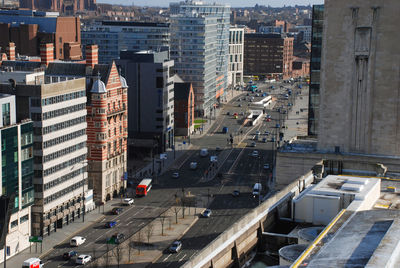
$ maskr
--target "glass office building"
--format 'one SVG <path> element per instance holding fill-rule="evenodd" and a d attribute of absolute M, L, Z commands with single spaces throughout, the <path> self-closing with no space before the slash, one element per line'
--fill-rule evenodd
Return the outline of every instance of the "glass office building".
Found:
<path fill-rule="evenodd" d="M 319 114 L 320 92 L 320 79 L 321 59 L 322 37 L 323 27 L 323 23 L 324 5 L 313 5 L 312 22 L 312 32 L 311 53 L 310 74 L 309 97 L 309 103 L 308 126 L 308 136 L 317 136 L 318 132 L 318 118 Z"/>
<path fill-rule="evenodd" d="M 229 31 L 230 7 L 225 5 L 211 4 L 207 4 L 202 2 L 188 1 L 175 3 L 170 4 L 171 15 L 170 19 L 171 27 L 171 57 L 175 62 L 175 69 L 177 74 L 186 82 L 191 82 L 195 93 L 195 111 L 197 116 L 206 115 L 211 115 L 215 108 L 216 103 L 224 99 L 228 82 L 229 46 Z"/>

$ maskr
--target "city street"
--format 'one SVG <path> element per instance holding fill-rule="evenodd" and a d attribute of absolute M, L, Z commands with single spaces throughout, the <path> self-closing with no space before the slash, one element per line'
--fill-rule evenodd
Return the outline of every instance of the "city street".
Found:
<path fill-rule="evenodd" d="M 190 139 L 194 149 L 186 154 L 186 158 L 179 167 L 167 171 L 162 175 L 154 179 L 153 188 L 145 198 L 135 198 L 135 203 L 131 206 L 125 206 L 122 214 L 116 215 L 107 214 L 103 220 L 75 234 L 87 238 L 86 242 L 76 248 L 70 248 L 69 243 L 69 238 L 59 244 L 44 260 L 46 267 L 75 266 L 74 260 L 68 261 L 63 260 L 62 254 L 70 250 L 75 250 L 80 254 L 88 254 L 95 258 L 102 255 L 115 245 L 106 245 L 106 239 L 115 233 L 123 233 L 128 238 L 137 232 L 173 205 L 184 195 L 194 197 L 196 207 L 206 207 L 212 210 L 211 218 L 200 218 L 187 232 L 181 239 L 183 246 L 181 251 L 176 254 L 171 254 L 166 250 L 153 266 L 158 267 L 178 267 L 209 243 L 247 212 L 258 205 L 260 200 L 252 195 L 253 185 L 258 182 L 262 184 L 262 196 L 267 195 L 272 184 L 272 176 L 274 143 L 271 139 L 279 139 L 280 128 L 276 128 L 276 124 L 284 125 L 283 120 L 287 114 L 274 110 L 267 110 L 257 125 L 253 126 L 243 125 L 244 116 L 239 116 L 236 120 L 232 113 L 248 112 L 247 100 L 237 101 L 247 95 L 247 91 L 222 106 L 220 116 L 216 119 L 207 134 L 194 136 Z M 291 99 L 285 100 L 280 96 L 287 91 L 275 84 L 276 89 L 272 92 L 274 103 L 270 106 L 279 107 L 283 105 L 287 109 L 287 104 Z M 116 221 L 117 225 L 113 228 L 106 229 L 103 224 L 108 221 Z M 208 148 L 209 156 L 200 156 L 201 148 Z M 269 84 L 261 84 L 259 88 L 270 93 Z M 194 171 L 190 167 L 190 162 L 197 162 L 197 167 Z M 214 163 L 210 161 L 210 156 L 217 156 L 218 160 Z M 239 196 L 231 195 L 234 190 L 241 191 Z M 172 178 L 173 172 L 179 172 L 179 178 Z M 268 123 L 265 117 L 269 113 L 272 119 Z M 222 133 L 222 127 L 228 127 L 228 133 Z M 260 130 L 258 141 L 253 139 Z M 233 145 L 229 143 L 231 134 L 233 139 Z M 254 150 L 258 150 L 258 156 L 253 155 Z M 249 146 L 255 141 L 255 147 Z M 269 131 L 269 135 L 265 135 L 265 131 Z M 262 142 L 265 136 L 267 142 Z M 239 107 L 239 103 L 245 104 Z M 269 164 L 268 168 L 263 165 Z"/>

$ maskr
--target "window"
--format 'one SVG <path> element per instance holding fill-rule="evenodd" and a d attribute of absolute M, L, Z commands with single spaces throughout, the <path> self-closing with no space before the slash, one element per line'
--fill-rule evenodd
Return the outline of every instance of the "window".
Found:
<path fill-rule="evenodd" d="M 33 149 L 34 148 L 31 147 L 21 150 L 21 161 L 24 161 L 32 158 L 33 156 Z"/>
<path fill-rule="evenodd" d="M 20 218 L 20 224 L 21 224 L 29 220 L 29 216 L 27 213 L 26 215 Z"/>
<path fill-rule="evenodd" d="M 18 225 L 18 220 L 16 220 L 12 222 L 11 223 L 10 225 L 11 229 L 17 227 Z"/>
<path fill-rule="evenodd" d="M 10 125 L 10 103 L 4 103 L 6 104 L 2 104 L 2 113 L 3 125 Z"/>

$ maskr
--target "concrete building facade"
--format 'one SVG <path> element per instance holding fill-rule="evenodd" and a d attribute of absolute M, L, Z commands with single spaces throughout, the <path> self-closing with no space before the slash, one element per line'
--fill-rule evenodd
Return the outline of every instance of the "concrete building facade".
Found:
<path fill-rule="evenodd" d="M 16 106 L 15 95 L 0 94 L 0 134 L 1 152 L 0 156 L 2 165 L 0 172 L 1 195 L 8 196 L 15 194 L 15 199 L 12 208 L 12 212 L 8 229 L 8 233 L 5 240 L 8 254 L 4 254 L 4 249 L 0 250 L 0 262 L 4 261 L 4 256 L 11 257 L 29 247 L 29 237 L 31 234 L 31 208 L 34 202 L 33 169 L 33 124 L 31 120 L 25 119 L 17 122 L 16 113 Z"/>
<path fill-rule="evenodd" d="M 235 25 L 230 27 L 229 34 L 229 67 L 228 86 L 234 87 L 237 85 L 243 85 L 243 67 L 244 45 L 244 26 L 239 26 Z"/>
<path fill-rule="evenodd" d="M 34 145 L 34 177 L 33 181 L 35 193 L 34 198 L 34 204 L 32 208 L 32 235 L 47 235 L 74 220 L 82 214 L 84 195 L 87 189 L 86 181 L 87 177 L 85 160 L 87 152 L 86 142 L 87 140 L 85 79 L 74 79 L 61 82 L 46 81 L 42 84 L 16 84 L 14 88 L 9 86 L 9 83 L 0 85 L 0 92 L 16 95 L 18 109 L 17 114 L 17 119 L 30 117 L 33 121 Z"/>
<path fill-rule="evenodd" d="M 0 10 L 0 34 L 2 37 L 0 40 L 0 46 L 4 48 L 8 47 L 10 42 L 13 42 L 16 48 L 16 53 L 26 56 L 40 56 L 40 45 L 43 43 L 52 43 L 54 47 L 54 59 L 81 59 L 81 55 L 80 51 L 73 50 L 74 54 L 69 51 L 69 57 L 65 57 L 64 52 L 64 44 L 76 45 L 80 45 L 81 41 L 80 26 L 80 21 L 79 17 L 62 17 L 56 12 L 47 12 L 32 10 Z"/>
<path fill-rule="evenodd" d="M 398 46 L 400 39 L 395 26 L 400 24 L 400 18 L 396 13 L 400 8 L 400 1 L 393 0 L 382 2 L 375 0 L 362 1 L 358 0 L 347 1 L 343 0 L 337 1 L 329 0 L 325 2 L 324 20 L 325 20 L 322 40 L 320 106 L 319 112 L 318 149 L 335 152 L 346 152 L 397 157 L 400 155 L 400 123 L 398 119 L 400 106 L 400 100 L 397 96 L 397 92 L 400 82 L 400 67 L 399 63 L 400 53 Z"/>
<path fill-rule="evenodd" d="M 195 94 L 195 110 L 197 115 L 211 116 L 217 104 L 224 96 L 228 83 L 229 48 L 230 8 L 228 5 L 210 4 L 198 1 L 184 1 L 177 3 L 171 3 L 170 8 L 171 14 L 170 18 L 171 26 L 171 59 L 175 61 L 175 69 L 177 74 L 186 82 L 192 83 Z"/>
<path fill-rule="evenodd" d="M 244 34 L 244 73 L 250 75 L 254 75 L 281 78 L 285 79 L 291 77 L 292 73 L 293 49 L 293 38 L 281 36 L 280 34 Z"/>
<path fill-rule="evenodd" d="M 173 147 L 174 141 L 174 81 L 173 74 L 174 61 L 169 59 L 169 55 L 168 51 L 159 52 L 149 51 L 142 51 L 138 52 L 130 51 L 122 51 L 120 58 L 117 63 L 125 77 L 129 87 L 128 100 L 129 109 L 128 122 L 128 134 L 129 140 L 133 142 L 143 140 L 154 141 L 158 153 L 162 153 L 167 149 Z"/>
<path fill-rule="evenodd" d="M 120 51 L 125 50 L 135 50 L 133 51 L 149 50 L 160 51 L 169 50 L 170 34 L 169 24 L 165 23 L 154 23 L 115 21 L 102 21 L 92 24 L 88 24 L 83 27 L 81 35 L 83 48 L 87 45 L 92 44 L 97 44 L 99 48 L 99 63 L 110 63 L 114 60 L 119 59 Z"/>
<path fill-rule="evenodd" d="M 78 11 L 91 10 L 95 10 L 96 6 L 96 0 L 82 0 L 84 1 L 76 0 L 65 0 L 67 1 L 61 0 L 19 0 L 19 8 L 34 9 L 47 10 L 61 12 L 67 14 L 73 15 Z"/>

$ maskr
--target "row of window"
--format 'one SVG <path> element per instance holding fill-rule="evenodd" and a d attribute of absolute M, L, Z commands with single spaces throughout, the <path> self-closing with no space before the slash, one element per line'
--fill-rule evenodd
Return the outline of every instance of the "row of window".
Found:
<path fill-rule="evenodd" d="M 86 154 L 79 156 L 57 165 L 47 169 L 43 171 L 43 176 L 47 176 L 59 171 L 75 164 L 80 163 L 86 159 Z"/>
<path fill-rule="evenodd" d="M 87 96 L 85 90 L 82 91 L 74 92 L 47 98 L 43 99 L 37 98 L 31 98 L 31 106 L 33 107 L 37 107 L 49 105 L 54 104 L 61 102 L 67 101 L 83 97 Z"/>
<path fill-rule="evenodd" d="M 67 181 L 85 172 L 85 168 L 82 168 L 62 176 L 45 184 L 44 185 L 44 190 L 47 190 L 58 185 Z M 42 191 L 40 188 L 40 192 Z"/>
<path fill-rule="evenodd" d="M 81 142 L 81 143 L 68 147 L 50 154 L 42 157 L 43 156 L 35 156 L 35 164 L 41 164 L 42 162 L 45 163 L 53 160 L 58 158 L 76 151 L 86 147 L 86 142 Z"/>
<path fill-rule="evenodd" d="M 84 181 L 81 181 L 68 187 L 56 193 L 51 195 L 48 197 L 44 198 L 44 205 L 45 205 L 75 190 L 83 186 Z"/>
<path fill-rule="evenodd" d="M 29 214 L 25 214 L 27 215 L 20 217 L 20 224 L 21 224 L 29 220 Z M 11 229 L 17 227 L 18 225 L 18 219 L 13 221 L 10 224 Z"/>
<path fill-rule="evenodd" d="M 31 116 L 32 120 L 37 121 L 45 120 L 53 118 L 71 113 L 82 110 L 86 109 L 86 104 L 84 103 L 80 104 L 79 104 L 64 108 L 47 112 L 43 113 L 32 113 Z"/>
<path fill-rule="evenodd" d="M 21 134 L 21 146 L 25 146 L 31 144 L 32 144 L 33 140 L 33 134 L 30 132 L 26 133 Z"/>
<path fill-rule="evenodd" d="M 82 116 L 82 117 L 75 118 L 70 120 L 59 123 L 49 126 L 42 128 L 36 127 L 38 128 L 34 128 L 34 133 L 37 135 L 47 134 L 52 132 L 60 130 L 79 124 L 86 122 L 86 116 Z"/>
<path fill-rule="evenodd" d="M 64 135 L 53 139 L 45 142 L 43 142 L 43 148 L 48 148 L 56 145 L 76 138 L 81 136 L 86 135 L 86 129 L 81 129 L 81 130 Z M 35 147 L 35 149 L 39 149 L 37 148 Z"/>

